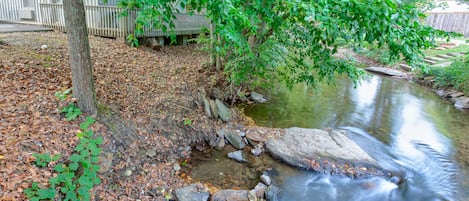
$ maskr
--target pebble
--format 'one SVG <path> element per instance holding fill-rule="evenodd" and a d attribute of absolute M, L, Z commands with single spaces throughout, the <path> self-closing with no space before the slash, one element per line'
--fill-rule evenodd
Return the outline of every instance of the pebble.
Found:
<path fill-rule="evenodd" d="M 261 175 L 261 177 L 260 178 L 262 182 L 268 186 L 272 185 L 271 184 L 271 178 L 269 176 L 265 175 Z"/>
<path fill-rule="evenodd" d="M 397 176 L 393 176 L 390 178 L 390 182 L 397 184 L 401 183 L 401 178 Z"/>
<path fill-rule="evenodd" d="M 151 158 L 155 156 L 157 155 L 155 154 L 157 154 L 155 150 L 149 149 L 151 150 L 147 150 L 146 155 Z"/>
<path fill-rule="evenodd" d="M 181 168 L 179 164 L 177 163 L 176 162 L 173 166 L 173 168 L 176 172 L 180 170 Z"/>
<path fill-rule="evenodd" d="M 128 177 L 132 175 L 132 170 L 128 169 L 124 172 L 124 175 Z"/>
<path fill-rule="evenodd" d="M 255 156 L 257 156 L 261 155 L 263 151 L 261 150 L 263 149 L 257 148 L 253 148 L 255 149 L 251 149 L 251 153 Z"/>

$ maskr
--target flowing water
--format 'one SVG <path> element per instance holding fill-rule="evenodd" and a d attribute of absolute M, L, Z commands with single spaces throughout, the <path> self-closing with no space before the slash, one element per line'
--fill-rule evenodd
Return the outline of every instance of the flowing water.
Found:
<path fill-rule="evenodd" d="M 410 200 L 454 200 L 469 201 L 469 113 L 456 110 L 452 104 L 436 96 L 433 92 L 414 83 L 403 80 L 377 76 L 373 76 L 355 87 L 352 82 L 346 79 L 337 81 L 336 86 L 320 86 L 318 90 L 299 85 L 290 90 L 280 87 L 268 94 L 272 99 L 270 103 L 245 106 L 245 113 L 256 121 L 259 126 L 284 128 L 291 127 L 318 128 L 344 128 L 352 131 L 350 137 L 365 149 L 387 169 L 401 175 L 405 180 L 398 185 L 383 178 L 369 178 L 357 180 L 346 178 L 316 174 L 312 172 L 290 169 L 284 166 L 274 167 L 272 173 L 273 182 L 281 189 L 275 194 L 275 200 L 322 200 L 326 201 L 341 200 Z"/>

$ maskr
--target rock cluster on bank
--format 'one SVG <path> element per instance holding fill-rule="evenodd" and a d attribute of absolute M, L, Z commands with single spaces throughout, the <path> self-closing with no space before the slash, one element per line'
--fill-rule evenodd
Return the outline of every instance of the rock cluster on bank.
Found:
<path fill-rule="evenodd" d="M 326 174 L 342 175 L 354 178 L 364 176 L 376 175 L 381 176 L 389 176 L 379 166 L 375 160 L 371 157 L 352 140 L 347 135 L 347 131 L 343 130 L 327 130 L 296 128 L 278 129 L 258 127 L 245 127 L 241 125 L 237 125 L 229 124 L 229 125 L 217 131 L 217 138 L 210 143 L 214 148 L 221 148 L 227 144 L 230 144 L 238 150 L 229 153 L 227 157 L 241 163 L 245 163 L 249 161 L 245 149 L 249 146 L 253 158 L 260 154 L 253 150 L 259 149 L 262 153 L 264 150 L 273 156 L 292 166 L 312 170 Z M 274 195 L 279 189 L 271 183 L 273 182 L 266 171 L 259 178 L 260 182 L 251 190 L 241 190 L 227 189 L 221 190 L 207 197 L 208 190 L 199 186 L 201 184 L 195 184 L 176 190 L 176 198 L 180 201 L 190 200 L 233 201 L 245 201 L 264 200 L 268 198 L 270 194 Z"/>
<path fill-rule="evenodd" d="M 205 114 L 209 117 L 214 118 L 219 118 L 224 122 L 230 122 L 233 118 L 233 111 L 221 100 L 217 98 L 213 98 L 213 99 L 208 96 L 205 90 L 206 89 L 201 88 L 200 87 L 198 97 L 199 95 L 199 99 L 203 106 Z M 264 103 L 268 101 L 269 99 L 263 95 L 253 91 L 249 93 L 249 97 L 243 97 L 242 99 L 246 101 L 247 102 Z"/>

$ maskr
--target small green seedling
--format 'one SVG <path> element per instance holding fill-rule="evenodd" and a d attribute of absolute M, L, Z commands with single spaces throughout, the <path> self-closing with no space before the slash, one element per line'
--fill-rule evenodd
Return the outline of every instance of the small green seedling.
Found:
<path fill-rule="evenodd" d="M 61 101 L 65 100 L 68 96 L 69 97 L 71 91 L 70 87 L 69 89 L 67 89 L 63 91 L 59 91 L 55 93 L 55 96 Z"/>
<path fill-rule="evenodd" d="M 61 112 L 64 113 L 67 121 L 71 121 L 75 119 L 80 115 L 82 114 L 81 110 L 73 103 L 70 103 L 69 105 L 63 108 L 62 108 Z"/>

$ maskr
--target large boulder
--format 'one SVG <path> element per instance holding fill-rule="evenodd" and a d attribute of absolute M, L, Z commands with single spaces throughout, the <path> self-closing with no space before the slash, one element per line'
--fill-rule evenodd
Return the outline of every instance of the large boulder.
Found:
<path fill-rule="evenodd" d="M 377 175 L 383 175 L 384 173 L 378 166 L 377 162 L 372 158 L 352 140 L 347 137 L 347 131 L 343 130 L 331 130 L 327 131 L 316 129 L 294 128 L 285 129 L 285 135 L 279 138 L 270 138 L 266 143 L 266 148 L 274 157 L 278 158 L 288 164 L 297 167 L 315 170 L 319 172 L 342 175 L 347 175 L 352 177 L 372 174 Z"/>

